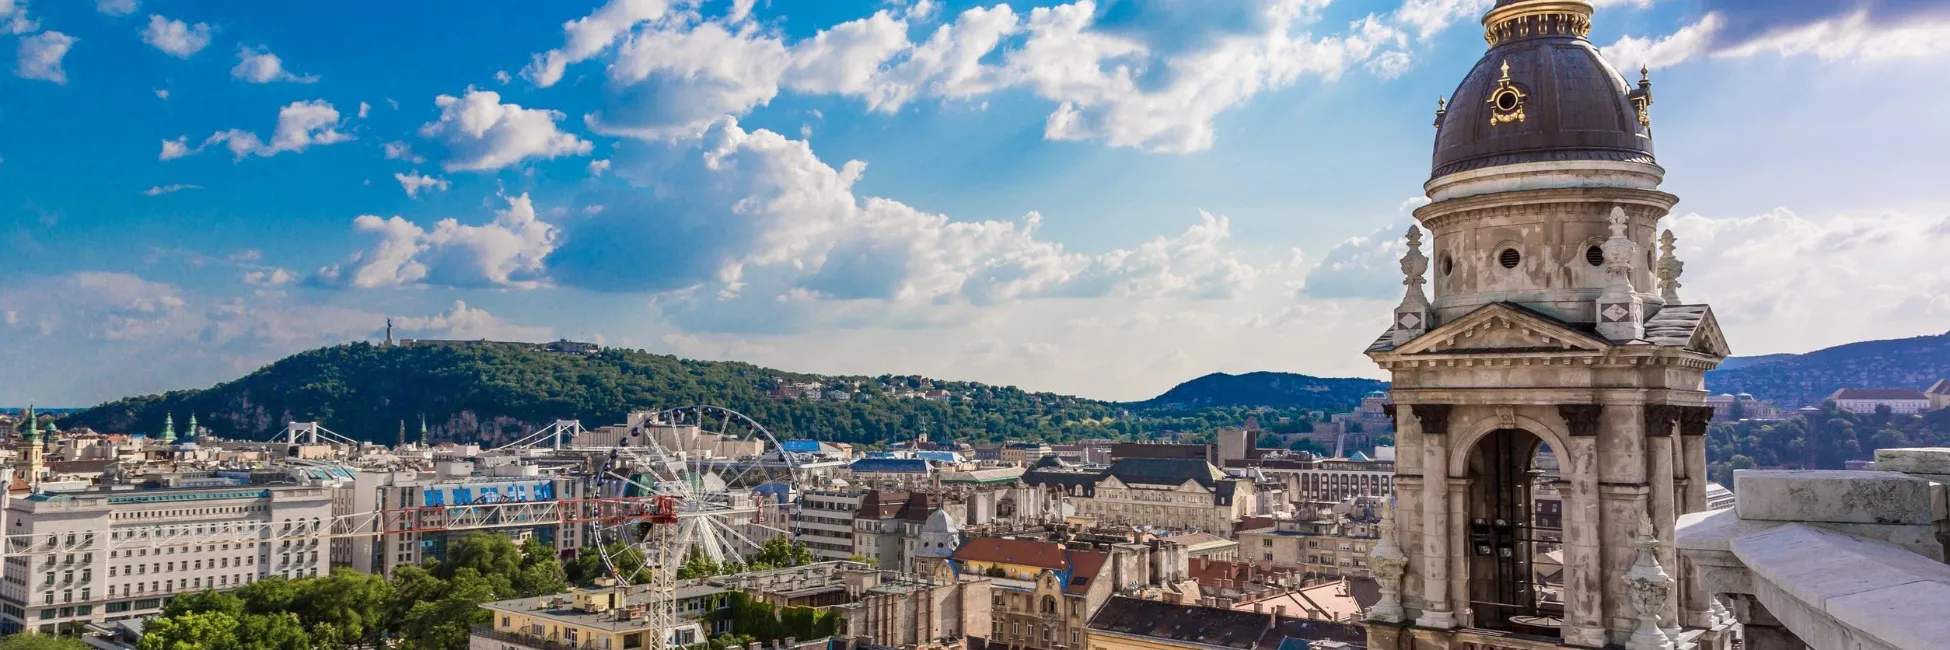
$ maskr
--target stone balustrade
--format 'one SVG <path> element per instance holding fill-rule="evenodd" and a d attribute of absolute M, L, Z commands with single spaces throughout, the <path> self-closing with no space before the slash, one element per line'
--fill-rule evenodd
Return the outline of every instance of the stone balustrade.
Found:
<path fill-rule="evenodd" d="M 1945 562 L 1950 523 L 1950 449 L 1892 449 L 1879 451 L 1876 471 L 1806 471 L 1756 470 L 1735 472 L 1736 506 L 1681 516 L 1676 537 L 1679 555 L 1691 568 L 1692 581 L 1682 587 L 1682 611 L 1689 625 L 1701 625 L 1730 616 L 1742 623 L 1748 650 L 1797 650 L 1810 647 L 1873 650 L 1916 650 L 1950 648 L 1950 618 L 1942 614 L 1950 599 L 1950 565 Z"/>

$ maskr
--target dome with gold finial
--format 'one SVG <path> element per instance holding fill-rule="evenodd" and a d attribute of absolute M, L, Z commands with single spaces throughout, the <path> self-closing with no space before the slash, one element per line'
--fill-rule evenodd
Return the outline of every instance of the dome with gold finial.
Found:
<path fill-rule="evenodd" d="M 1493 166 L 1585 160 L 1654 163 L 1651 135 L 1645 108 L 1650 104 L 1649 81 L 1633 88 L 1587 39 L 1594 7 L 1585 0 L 1500 0 L 1482 18 L 1489 49 L 1465 77 L 1440 114 L 1432 167 L 1432 178 Z"/>

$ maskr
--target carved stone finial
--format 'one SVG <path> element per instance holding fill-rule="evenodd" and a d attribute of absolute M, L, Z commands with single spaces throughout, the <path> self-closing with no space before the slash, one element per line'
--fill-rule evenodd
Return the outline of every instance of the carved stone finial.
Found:
<path fill-rule="evenodd" d="M 1398 527 L 1394 519 L 1395 501 L 1391 497 L 1383 507 L 1379 524 L 1379 540 L 1369 553 L 1369 563 L 1379 585 L 1380 597 L 1370 611 L 1370 619 L 1378 622 L 1391 623 L 1400 623 L 1407 617 L 1400 600 L 1400 592 L 1408 558 L 1398 543 Z"/>
<path fill-rule="evenodd" d="M 1658 563 L 1659 542 L 1654 537 L 1654 529 L 1648 513 L 1641 513 L 1640 531 L 1633 542 L 1637 550 L 1636 560 L 1624 577 L 1628 599 L 1637 613 L 1640 624 L 1625 645 L 1627 650 L 1673 650 L 1675 646 L 1672 640 L 1661 627 L 1660 615 L 1673 590 L 1674 580 Z"/>
<path fill-rule="evenodd" d="M 1608 280 L 1607 285 L 1596 303 L 1597 325 L 1600 334 L 1610 341 L 1620 344 L 1644 338 L 1643 300 L 1637 293 L 1632 281 L 1638 247 L 1627 234 L 1630 218 L 1620 206 L 1614 206 L 1609 219 L 1610 237 L 1600 246 L 1605 259 L 1604 267 Z"/>
<path fill-rule="evenodd" d="M 1438 97 L 1438 110 L 1436 111 L 1435 118 L 1433 125 L 1439 129 L 1442 125 L 1446 117 L 1446 98 Z"/>
<path fill-rule="evenodd" d="M 1661 236 L 1660 244 L 1662 253 L 1656 271 L 1660 284 L 1661 297 L 1667 305 L 1679 304 L 1677 290 L 1682 286 L 1677 280 L 1683 272 L 1684 264 L 1674 255 L 1676 238 L 1669 228 Z"/>
<path fill-rule="evenodd" d="M 1431 325 L 1433 311 L 1423 289 L 1424 275 L 1428 269 L 1430 259 L 1420 251 L 1422 234 L 1419 227 L 1411 225 L 1406 234 L 1409 251 L 1400 259 L 1400 267 L 1404 275 L 1405 294 L 1402 301 L 1395 311 L 1391 340 L 1394 345 L 1402 345 L 1426 332 Z"/>

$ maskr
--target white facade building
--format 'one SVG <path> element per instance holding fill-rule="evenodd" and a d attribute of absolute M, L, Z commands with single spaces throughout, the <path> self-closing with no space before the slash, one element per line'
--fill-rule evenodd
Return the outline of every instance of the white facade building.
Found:
<path fill-rule="evenodd" d="M 34 495 L 10 500 L 5 510 L 9 544 L 0 591 L 0 628 L 7 632 L 31 631 L 49 633 L 80 630 L 82 625 L 156 614 L 174 595 L 210 589 L 227 590 L 273 575 L 293 578 L 323 575 L 329 570 L 330 552 L 320 535 L 333 516 L 330 490 L 319 486 L 241 486 L 120 490 Z"/>
<path fill-rule="evenodd" d="M 819 560 L 844 560 L 854 555 L 854 517 L 867 490 L 859 488 L 841 488 L 837 489 L 815 489 L 802 492 L 793 523 L 793 539 L 803 545 Z"/>
<path fill-rule="evenodd" d="M 1931 410 L 1931 399 L 1921 391 L 1910 389 L 1843 388 L 1830 395 L 1828 399 L 1834 402 L 1839 409 L 1859 414 L 1874 414 L 1879 407 L 1888 406 L 1893 414 L 1918 414 Z"/>

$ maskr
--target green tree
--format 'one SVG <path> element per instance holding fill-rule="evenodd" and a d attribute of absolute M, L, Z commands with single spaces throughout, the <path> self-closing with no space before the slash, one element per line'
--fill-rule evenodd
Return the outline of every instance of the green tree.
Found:
<path fill-rule="evenodd" d="M 292 611 L 301 594 L 300 584 L 280 576 L 267 576 L 236 591 L 236 595 L 245 603 L 246 613 L 263 614 Z"/>
<path fill-rule="evenodd" d="M 172 617 L 194 612 L 221 612 L 236 618 L 245 614 L 245 601 L 232 593 L 222 593 L 211 590 L 204 591 L 180 595 L 171 600 L 161 615 L 165 617 Z"/>
<path fill-rule="evenodd" d="M 434 573 L 444 579 L 452 579 L 460 569 L 472 569 L 482 576 L 504 576 L 511 580 L 519 571 L 522 565 L 522 552 L 508 537 L 476 531 L 452 543 L 445 559 L 436 565 Z"/>
<path fill-rule="evenodd" d="M 313 643 L 303 624 L 295 613 L 286 612 L 277 614 L 245 614 L 240 617 L 234 635 L 234 646 L 225 650 L 307 650 L 313 647 Z"/>
<path fill-rule="evenodd" d="M 565 569 L 558 556 L 553 549 L 534 538 L 528 538 L 519 549 L 522 557 L 519 571 L 513 580 L 516 597 L 524 597 L 560 593 L 567 591 L 569 587 Z"/>
<path fill-rule="evenodd" d="M 88 650 L 88 646 L 77 639 L 29 633 L 22 633 L 0 638 L 0 650 Z"/>
<path fill-rule="evenodd" d="M 161 617 L 148 621 L 140 645 L 141 650 L 213 650 L 230 647 L 235 644 L 235 633 L 238 626 L 238 619 L 219 611 L 188 612 L 178 616 Z"/>
<path fill-rule="evenodd" d="M 341 568 L 324 577 L 300 581 L 295 610 L 316 642 L 336 647 L 376 643 L 384 631 L 385 620 L 395 596 L 394 586 L 382 577 Z"/>
<path fill-rule="evenodd" d="M 462 650 L 467 647 L 471 626 L 491 621 L 490 613 L 479 606 L 496 598 L 495 585 L 471 568 L 461 568 L 456 571 L 452 579 L 447 581 L 444 595 L 438 599 L 414 602 L 402 617 L 399 633 L 400 647 L 408 650 Z"/>

